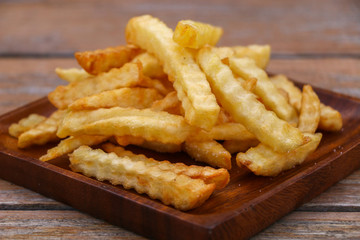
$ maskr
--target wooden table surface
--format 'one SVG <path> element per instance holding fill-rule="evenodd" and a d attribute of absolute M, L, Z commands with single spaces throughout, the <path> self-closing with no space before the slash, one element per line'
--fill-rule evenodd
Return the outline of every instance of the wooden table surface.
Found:
<path fill-rule="evenodd" d="M 24 0 L 14 1 L 0 1 L 0 115 L 45 95 L 63 82 L 54 74 L 54 67 L 78 67 L 73 57 L 74 51 L 95 49 L 125 44 L 124 31 L 127 20 L 133 16 L 149 13 L 163 20 L 171 27 L 175 27 L 178 20 L 185 19 L 199 20 L 221 26 L 225 31 L 219 45 L 271 44 L 272 48 L 272 57 L 268 70 L 274 73 L 283 73 L 301 82 L 360 98 L 360 1 L 352 0 L 259 1 L 214 0 L 210 1 L 149 1 L 143 0 L 121 1 L 84 1 L 58 1 Z M 0 179 L 0 239 L 42 238 L 91 239 L 141 239 L 143 237 L 93 218 L 70 207 Z M 254 239 L 328 239 L 332 238 L 349 239 L 360 239 L 360 169 L 316 198 L 289 214 L 255 236 Z"/>

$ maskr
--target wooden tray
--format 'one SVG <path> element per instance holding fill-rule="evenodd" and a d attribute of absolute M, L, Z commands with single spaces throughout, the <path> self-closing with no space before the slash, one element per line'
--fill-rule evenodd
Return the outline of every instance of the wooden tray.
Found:
<path fill-rule="evenodd" d="M 6 180 L 22 186 L 69 205 L 79 210 L 147 237 L 159 239 L 243 239 L 252 236 L 302 204 L 310 200 L 352 172 L 360 167 L 360 100 L 320 89 L 315 89 L 322 101 L 340 110 L 344 120 L 344 127 L 342 131 L 337 133 L 325 133 L 320 146 L 317 151 L 313 154 L 301 165 L 272 178 L 256 176 L 243 168 L 239 168 L 233 162 L 233 168 L 230 172 L 231 180 L 226 188 L 214 193 L 207 202 L 198 208 L 187 212 L 182 212 L 130 190 L 98 181 L 70 171 L 68 167 L 69 162 L 66 156 L 47 162 L 36 160 L 53 144 L 21 150 L 16 147 L 16 140 L 7 134 L 7 130 L 10 124 L 33 112 L 48 115 L 54 110 L 46 98 L 41 99 L 0 117 L 0 177 Z M 182 160 L 189 164 L 195 164 L 186 154 L 161 154 L 139 149 L 132 149 L 158 159 L 167 159 L 175 162 Z"/>

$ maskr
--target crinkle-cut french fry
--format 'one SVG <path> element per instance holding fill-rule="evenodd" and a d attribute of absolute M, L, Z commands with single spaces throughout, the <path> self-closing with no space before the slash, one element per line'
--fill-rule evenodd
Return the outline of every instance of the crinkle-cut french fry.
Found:
<path fill-rule="evenodd" d="M 51 141 L 54 141 L 59 139 L 56 134 L 58 127 L 60 123 L 64 117 L 66 111 L 64 110 L 57 110 L 49 117 L 36 126 L 21 134 L 18 139 L 18 147 L 20 148 L 24 148 L 28 147 L 32 145 L 43 145 Z"/>
<path fill-rule="evenodd" d="M 60 68 L 56 68 L 55 71 L 58 76 L 62 79 L 68 82 L 76 82 L 74 81 L 82 80 L 88 78 L 92 76 L 83 69 L 75 68 L 70 68 L 66 69 Z"/>
<path fill-rule="evenodd" d="M 183 174 L 188 176 L 194 179 L 201 179 L 207 184 L 216 183 L 216 189 L 220 189 L 224 187 L 229 183 L 230 177 L 228 171 L 222 168 L 218 169 L 213 168 L 208 166 L 186 165 L 182 163 L 171 163 L 168 161 L 157 161 L 151 158 L 147 158 L 147 157 L 141 154 L 134 154 L 133 152 L 125 150 L 124 148 L 116 146 L 110 143 L 104 143 L 101 147 L 104 151 L 109 153 L 113 152 L 121 157 L 126 156 L 130 157 L 134 161 L 143 161 L 146 165 L 150 167 L 156 165 L 162 170 L 171 171 L 177 174 Z"/>
<path fill-rule="evenodd" d="M 271 49 L 269 45 L 248 45 L 250 46 L 246 46 L 224 47 L 220 47 L 214 48 L 214 52 L 222 59 L 232 57 L 237 57 L 241 58 L 246 57 L 253 59 L 258 67 L 265 69 L 270 59 L 270 57 Z"/>
<path fill-rule="evenodd" d="M 228 122 L 230 123 L 225 123 L 217 125 L 216 125 L 209 131 L 204 134 L 208 135 L 210 139 L 221 140 L 239 140 L 255 138 L 255 136 L 246 129 L 243 124 L 237 123 L 232 123 Z"/>
<path fill-rule="evenodd" d="M 290 104 L 294 106 L 298 112 L 300 112 L 301 106 L 302 97 L 302 93 L 300 89 L 294 85 L 294 83 L 288 79 L 285 75 L 280 74 L 278 75 L 272 76 L 269 78 L 270 80 L 277 88 L 285 90 L 288 93 L 289 99 Z"/>
<path fill-rule="evenodd" d="M 238 153 L 236 157 L 236 161 L 239 166 L 244 165 L 257 175 L 268 176 L 274 176 L 278 175 L 281 171 L 287 170 L 304 161 L 308 155 L 315 151 L 319 144 L 321 139 L 322 135 L 321 133 L 312 134 L 304 133 L 305 136 L 311 140 L 303 145 L 293 150 L 286 153 L 280 153 L 275 151 L 271 148 L 264 144 L 260 144 L 254 148 L 250 148 L 246 153 Z"/>
<path fill-rule="evenodd" d="M 58 86 L 53 92 L 49 93 L 48 97 L 51 103 L 55 106 L 60 109 L 65 109 L 70 104 L 77 99 L 99 93 L 103 91 L 110 90 L 123 87 L 130 87 L 138 85 L 142 80 L 142 75 L 141 64 L 131 63 L 126 63 L 123 67 L 119 68 L 113 68 L 108 72 L 100 74 L 96 76 L 72 82 L 66 86 Z"/>
<path fill-rule="evenodd" d="M 43 116 L 38 114 L 31 114 L 26 117 L 18 121 L 20 122 L 11 124 L 8 130 L 10 135 L 17 138 L 23 133 L 33 128 L 42 122 L 47 118 Z"/>
<path fill-rule="evenodd" d="M 147 109 L 138 109 L 114 107 L 115 108 L 105 109 L 105 108 L 93 110 L 69 111 L 62 122 L 57 133 L 59 137 L 66 137 L 72 135 L 81 135 L 86 134 L 93 135 L 116 136 L 131 135 L 137 137 L 142 137 L 146 140 L 151 141 L 157 141 L 165 143 L 172 143 L 179 144 L 185 141 L 193 127 L 187 124 L 182 116 L 175 115 L 164 112 L 158 112 Z"/>
<path fill-rule="evenodd" d="M 190 20 L 183 20 L 178 22 L 173 35 L 173 40 L 180 45 L 184 47 L 190 47 L 188 48 L 198 49 L 208 44 L 214 46 L 219 40 L 223 33 L 222 28 L 218 27 L 208 24 L 194 21 Z"/>
<path fill-rule="evenodd" d="M 273 83 L 269 80 L 267 75 L 265 71 L 257 66 L 253 60 L 249 58 L 243 58 L 229 57 L 229 66 L 233 72 L 246 80 L 250 78 L 256 78 L 257 80 L 254 90 L 255 94 L 260 97 L 265 106 L 274 111 L 278 116 L 280 118 L 290 123 L 297 124 L 298 120 L 297 112 L 293 106 L 288 103 L 286 99 L 282 96 Z"/>
<path fill-rule="evenodd" d="M 90 74 L 97 75 L 101 73 L 106 72 L 113 68 L 119 68 L 133 59 L 137 55 L 142 51 L 138 48 L 132 45 L 125 46 L 109 47 L 105 49 L 99 49 L 94 51 L 76 52 L 75 57 L 82 68 Z"/>
<path fill-rule="evenodd" d="M 145 193 L 153 199 L 158 199 L 167 205 L 171 205 L 178 209 L 185 211 L 199 206 L 210 197 L 215 188 L 215 184 L 206 184 L 202 179 L 194 179 L 182 174 L 177 174 L 171 171 L 166 171 L 162 170 L 156 165 L 149 167 L 142 161 L 134 161 L 127 157 L 119 157 L 114 153 L 106 153 L 99 149 L 93 150 L 86 146 L 82 146 L 70 154 L 71 169 L 76 172 L 80 172 L 89 177 L 95 177 L 101 181 L 107 180 L 116 185 L 120 184 L 126 189 L 134 188 L 140 194 Z"/>
<path fill-rule="evenodd" d="M 217 122 L 218 123 L 214 126 L 218 125 L 222 125 L 220 124 L 226 123 L 233 122 L 232 118 L 221 106 L 220 110 L 219 115 Z"/>
<path fill-rule="evenodd" d="M 55 158 L 59 157 L 68 153 L 70 153 L 79 147 L 83 145 L 85 145 L 90 146 L 99 144 L 107 140 L 110 137 L 104 136 L 87 135 L 83 135 L 81 136 L 71 136 L 65 139 L 61 140 L 59 144 L 56 146 L 48 150 L 46 154 L 40 157 L 39 160 L 44 161 L 48 161 Z"/>
<path fill-rule="evenodd" d="M 101 93 L 78 99 L 69 105 L 69 109 L 74 110 L 88 110 L 101 108 L 124 107 L 131 107 L 141 109 L 145 108 L 149 108 L 153 103 L 155 101 L 164 98 L 156 89 L 148 88 L 127 88 L 123 88 L 105 91 Z"/>
<path fill-rule="evenodd" d="M 182 145 L 180 144 L 168 143 L 164 143 L 153 141 L 144 141 L 140 144 L 135 144 L 135 145 L 158 152 L 165 153 L 173 153 L 180 152 L 182 149 Z"/>
<path fill-rule="evenodd" d="M 303 89 L 302 98 L 301 109 L 299 117 L 299 123 L 298 127 L 302 132 L 311 133 L 315 133 L 319 123 L 320 119 L 320 101 L 316 93 L 315 93 L 310 85 L 304 85 Z"/>
<path fill-rule="evenodd" d="M 168 112 L 172 114 L 181 115 L 182 112 L 181 103 L 178 99 L 177 94 L 175 91 L 172 91 L 164 97 L 165 98 L 153 102 L 151 109 L 155 111 L 164 111 Z"/>
<path fill-rule="evenodd" d="M 147 52 L 145 52 L 136 56 L 131 62 L 135 62 L 139 61 L 142 63 L 143 69 L 143 74 L 148 77 L 157 79 L 158 78 L 162 78 L 166 77 L 166 75 L 160 62 L 155 56 Z"/>
<path fill-rule="evenodd" d="M 320 120 L 318 128 L 322 130 L 329 131 L 338 131 L 342 129 L 343 123 L 341 114 L 333 108 L 322 103 L 320 103 Z M 301 106 L 301 102 L 302 94 L 300 89 L 294 85 L 295 84 L 286 77 L 287 76 L 281 75 L 277 75 L 270 78 L 273 83 L 279 88 L 281 88 L 288 92 L 290 102 L 300 113 Z"/>
<path fill-rule="evenodd" d="M 121 146 L 125 146 L 133 144 L 136 145 L 142 144 L 145 140 L 141 137 L 137 137 L 129 135 L 126 135 L 122 136 L 114 136 L 116 142 Z"/>
<path fill-rule="evenodd" d="M 192 54 L 188 50 L 174 42 L 172 38 L 173 34 L 171 29 L 158 19 L 148 15 L 145 15 L 133 18 L 128 22 L 126 29 L 126 38 L 129 43 L 135 44 L 153 54 L 160 60 L 164 67 L 164 72 L 168 74 L 170 80 L 174 81 L 174 87 L 178 93 L 179 100 L 182 102 L 185 113 L 185 119 L 192 125 L 206 129 L 210 129 L 216 122 L 220 108 L 215 97 L 212 93 L 208 82 L 205 75 L 200 69 L 193 58 Z M 180 96 L 179 91 L 183 91 Z"/>
<path fill-rule="evenodd" d="M 320 104 L 320 120 L 318 128 L 322 130 L 329 131 L 339 131 L 341 130 L 343 126 L 343 122 L 341 114 L 336 110 L 329 106 L 323 105 L 325 104 Z"/>
<path fill-rule="evenodd" d="M 155 89 L 162 94 L 165 95 L 174 90 L 173 87 L 168 88 L 170 87 L 164 85 L 163 82 L 157 79 L 152 79 L 148 77 L 144 76 L 142 80 L 139 84 L 139 86 L 147 88 L 153 88 Z"/>
<path fill-rule="evenodd" d="M 237 140 L 225 140 L 222 144 L 224 148 L 232 154 L 240 152 L 244 152 L 247 151 L 250 147 L 254 147 L 258 145 L 259 143 L 259 141 L 255 138 L 247 138 L 249 139 Z"/>
<path fill-rule="evenodd" d="M 231 155 L 221 144 L 214 140 L 210 140 L 206 141 L 186 141 L 184 145 L 184 149 L 194 160 L 207 163 L 208 164 L 215 167 L 219 167 L 227 169 L 231 169 Z"/>
<path fill-rule="evenodd" d="M 254 92 L 256 88 L 257 80 L 256 78 L 247 78 L 249 79 L 245 79 L 245 80 L 242 84 L 245 90 L 246 89 L 247 91 Z"/>
<path fill-rule="evenodd" d="M 212 52 L 210 47 L 204 47 L 199 52 L 198 61 L 204 71 L 207 75 L 213 91 L 221 105 L 223 106 L 226 111 L 230 113 L 234 120 L 242 124 L 262 142 L 270 146 L 274 149 L 280 152 L 286 152 L 296 148 L 304 143 L 304 139 L 300 130 L 292 126 L 288 123 L 278 118 L 274 112 L 266 110 L 263 104 L 257 100 L 257 97 L 252 93 L 244 89 L 239 81 L 235 79 L 232 72 L 228 66 L 222 63 L 220 59 L 216 54 Z"/>

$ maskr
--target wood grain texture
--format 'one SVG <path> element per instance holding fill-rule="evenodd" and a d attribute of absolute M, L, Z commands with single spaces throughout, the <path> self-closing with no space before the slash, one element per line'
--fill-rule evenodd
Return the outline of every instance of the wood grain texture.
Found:
<path fill-rule="evenodd" d="M 223 27 L 225 33 L 220 43 L 235 45 L 239 45 L 255 43 L 269 43 L 273 48 L 274 52 L 291 54 L 298 53 L 312 54 L 316 53 L 327 54 L 346 54 L 358 56 L 360 54 L 359 1 L 353 0 L 322 0 L 318 1 L 306 0 L 300 2 L 275 0 L 267 1 L 258 0 L 254 1 L 218 0 L 204 1 L 193 1 L 189 0 L 178 2 L 159 0 L 149 2 L 145 0 L 123 1 L 117 1 L 113 0 L 104 2 L 93 0 L 67 1 L 0 1 L 0 28 L 3 32 L 0 36 L 0 54 L 5 55 L 31 54 L 40 55 L 64 54 L 70 55 L 77 50 L 88 50 L 121 44 L 125 42 L 123 35 L 126 23 L 131 17 L 147 13 L 160 18 L 173 28 L 180 19 L 190 19 L 207 22 Z"/>

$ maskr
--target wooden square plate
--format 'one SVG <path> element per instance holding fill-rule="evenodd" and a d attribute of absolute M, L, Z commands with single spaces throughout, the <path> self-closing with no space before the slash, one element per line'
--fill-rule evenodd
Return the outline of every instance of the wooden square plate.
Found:
<path fill-rule="evenodd" d="M 106 182 L 100 182 L 69 170 L 69 159 L 65 156 L 46 162 L 36 160 L 55 144 L 30 148 L 24 150 L 16 148 L 17 140 L 9 136 L 7 132 L 10 124 L 34 112 L 48 116 L 54 109 L 45 97 L 4 115 L 0 117 L 0 178 L 12 182 L 69 205 L 81 211 L 147 237 L 161 239 L 243 239 L 252 236 L 302 204 L 310 200 L 328 188 L 360 167 L 360 100 L 321 89 L 315 89 L 323 103 L 333 106 L 341 112 L 344 122 L 344 128 L 338 133 L 324 133 L 322 141 L 319 147 L 303 164 L 272 178 L 255 176 L 244 168 L 239 168 L 233 162 L 233 168 L 230 172 L 231 180 L 227 187 L 214 193 L 202 206 L 187 212 L 182 212 L 130 190 L 126 190 L 120 186 L 113 186 Z M 171 161 L 182 161 L 188 164 L 196 164 L 185 154 L 161 154 L 141 149 L 132 149 L 157 159 L 167 159 Z"/>

